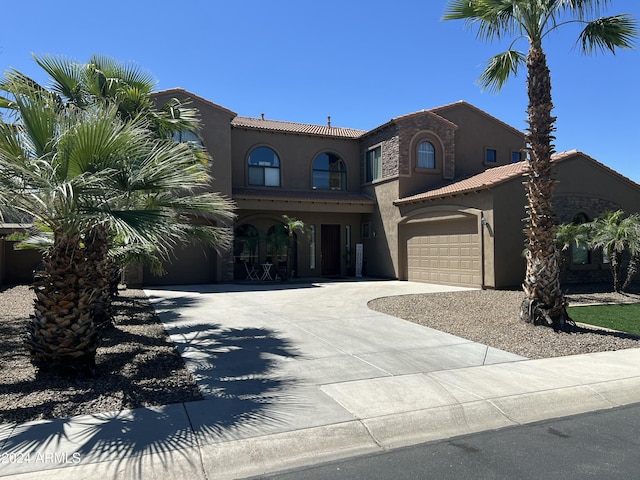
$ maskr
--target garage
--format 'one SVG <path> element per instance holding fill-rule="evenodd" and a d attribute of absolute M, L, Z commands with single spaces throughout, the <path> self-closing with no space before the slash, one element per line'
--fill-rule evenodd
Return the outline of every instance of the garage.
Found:
<path fill-rule="evenodd" d="M 406 224 L 402 226 L 403 236 L 406 243 L 406 256 L 407 280 L 412 281 L 474 287 L 478 287 L 482 284 L 481 257 L 481 248 L 477 222 L 475 217 L 446 220 L 432 220 Z"/>

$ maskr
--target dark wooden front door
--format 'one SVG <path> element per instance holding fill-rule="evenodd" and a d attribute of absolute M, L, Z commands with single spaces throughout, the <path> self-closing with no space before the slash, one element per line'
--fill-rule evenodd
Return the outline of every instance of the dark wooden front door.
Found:
<path fill-rule="evenodd" d="M 340 252 L 340 225 L 326 224 L 321 224 L 321 253 L 322 257 L 321 272 L 322 275 L 338 275 L 341 273 Z"/>

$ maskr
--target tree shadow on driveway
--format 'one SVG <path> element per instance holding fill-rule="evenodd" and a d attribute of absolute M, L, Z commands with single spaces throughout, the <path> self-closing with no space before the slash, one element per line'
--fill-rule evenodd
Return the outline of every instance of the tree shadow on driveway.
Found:
<path fill-rule="evenodd" d="M 289 394 L 296 381 L 278 376 L 277 367 L 279 360 L 298 356 L 289 341 L 274 330 L 267 328 L 228 328 L 218 323 L 194 324 L 182 323 L 168 327 L 171 333 L 184 339 L 177 346 L 203 393 L 205 400 L 161 406 L 43 421 L 0 425 L 0 445 L 2 456 L 23 461 L 0 465 L 0 476 L 49 469 L 107 462 L 103 467 L 119 475 L 124 473 L 127 478 L 139 477 L 149 454 L 161 467 L 178 463 L 188 465 L 191 471 L 202 471 L 197 447 L 201 443 L 228 440 L 228 432 L 244 431 L 243 435 L 260 434 L 265 425 L 280 428 L 286 421 L 281 415 L 281 409 L 272 406 L 298 402 Z M 172 305 L 163 305 L 163 309 L 186 308 L 194 300 L 181 296 Z M 197 419 L 191 418 L 189 411 L 197 412 Z"/>

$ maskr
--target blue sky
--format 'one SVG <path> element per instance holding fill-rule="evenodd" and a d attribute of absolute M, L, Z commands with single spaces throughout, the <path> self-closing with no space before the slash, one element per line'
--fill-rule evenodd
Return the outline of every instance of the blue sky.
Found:
<path fill-rule="evenodd" d="M 180 86 L 242 115 L 297 122 L 325 124 L 330 114 L 334 126 L 369 129 L 404 114 L 461 100 L 467 101 L 519 129 L 525 130 L 527 100 L 524 75 L 511 79 L 499 94 L 482 92 L 475 82 L 486 59 L 506 48 L 505 44 L 483 44 L 460 22 L 441 22 L 445 0 L 396 0 L 392 2 L 351 0 L 326 0 L 319 2 L 284 0 L 259 1 L 183 0 L 179 2 L 140 0 L 97 2 L 78 0 L 15 2 L 5 1 L 1 8 L 3 19 L 0 35 L 0 71 L 13 67 L 44 82 L 30 53 L 63 55 L 82 61 L 94 53 L 109 55 L 121 61 L 132 61 L 151 71 L 158 80 L 158 90 Z M 546 49 L 553 82 L 554 113 L 557 117 L 556 151 L 579 149 L 640 184 L 640 156 L 637 145 L 640 135 L 640 41 L 635 50 L 586 58 L 573 48 L 578 30 L 570 26 L 548 38 Z M 640 20 L 640 0 L 615 0 L 606 13 L 629 13 Z"/>

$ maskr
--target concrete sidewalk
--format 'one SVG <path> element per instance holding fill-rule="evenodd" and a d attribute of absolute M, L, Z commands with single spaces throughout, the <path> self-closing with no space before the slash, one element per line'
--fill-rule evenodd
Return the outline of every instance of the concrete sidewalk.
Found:
<path fill-rule="evenodd" d="M 279 285 L 215 285 L 147 291 L 160 317 L 204 393 L 205 401 L 15 425 L 0 425 L 0 475 L 21 478 L 173 478 L 239 478 L 480 431 L 640 402 L 640 349 L 532 361 L 367 309 L 367 300 L 384 296 L 453 290 L 457 288 L 398 281 L 359 281 Z"/>

